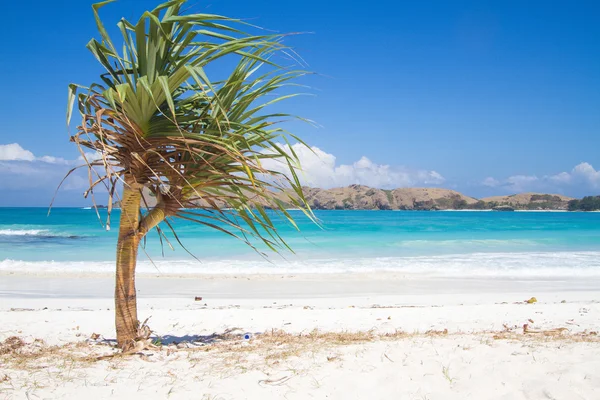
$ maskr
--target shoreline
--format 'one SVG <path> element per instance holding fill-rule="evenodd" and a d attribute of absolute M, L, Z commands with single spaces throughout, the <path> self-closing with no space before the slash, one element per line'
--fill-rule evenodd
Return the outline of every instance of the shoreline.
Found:
<path fill-rule="evenodd" d="M 511 293 L 531 293 L 530 297 L 543 293 L 551 296 L 555 293 L 600 293 L 600 277 L 437 277 L 384 272 L 374 273 L 334 274 L 283 274 L 225 275 L 217 274 L 195 275 L 149 275 L 139 274 L 136 280 L 139 298 L 193 298 L 197 296 L 208 298 L 228 299 L 295 298 L 301 299 L 318 298 L 340 298 L 417 296 L 493 296 Z M 114 289 L 114 274 L 101 275 L 29 274 L 0 274 L 0 298 L 6 299 L 49 298 L 112 298 Z"/>

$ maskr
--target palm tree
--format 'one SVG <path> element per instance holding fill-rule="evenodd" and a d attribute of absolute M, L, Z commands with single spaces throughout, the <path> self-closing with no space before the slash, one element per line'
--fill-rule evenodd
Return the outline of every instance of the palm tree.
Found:
<path fill-rule="evenodd" d="M 172 0 L 144 13 L 135 24 L 123 19 L 117 24 L 123 39 L 122 51 L 117 50 L 99 16 L 99 9 L 113 0 L 92 5 L 101 41 L 93 39 L 86 45 L 105 70 L 99 81 L 88 86 L 69 85 L 68 124 L 75 102 L 83 119 L 71 140 L 77 145 L 88 171 L 90 186 L 84 196 L 94 196 L 94 188 L 103 187 L 108 191 L 109 206 L 106 224 L 110 227 L 111 204 L 119 199 L 121 211 L 117 244 L 115 302 L 117 343 L 125 351 L 131 349 L 140 338 L 140 324 L 137 317 L 135 271 L 139 245 L 147 233 L 156 228 L 162 240 L 168 240 L 162 229 L 173 229 L 172 218 L 179 218 L 208 226 L 240 239 L 253 247 L 256 240 L 275 252 L 289 247 L 279 235 L 272 218 L 275 212 L 295 226 L 294 220 L 284 207 L 291 205 L 304 210 L 307 216 L 313 217 L 304 199 L 296 172 L 300 162 L 291 147 L 280 144 L 296 137 L 281 128 L 278 123 L 288 118 L 287 113 L 265 113 L 265 107 L 295 95 L 284 89 L 282 94 L 275 94 L 278 89 L 294 85 L 293 80 L 305 72 L 282 67 L 274 61 L 278 55 L 283 59 L 297 59 L 282 43 L 283 35 L 253 35 L 243 32 L 240 27 L 256 29 L 240 20 L 210 14 L 187 14 L 181 10 L 186 0 Z M 209 66 L 222 76 L 215 80 L 210 80 L 206 70 Z M 156 204 L 149 208 L 144 193 L 156 197 Z M 274 160 L 286 168 L 267 168 Z M 90 150 L 99 157 L 90 158 Z"/>

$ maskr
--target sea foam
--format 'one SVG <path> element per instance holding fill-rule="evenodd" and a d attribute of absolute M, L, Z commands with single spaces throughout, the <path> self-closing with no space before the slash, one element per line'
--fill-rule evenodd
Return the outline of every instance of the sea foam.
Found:
<path fill-rule="evenodd" d="M 513 277 L 517 278 L 570 277 L 600 277 L 600 252 L 538 252 L 536 253 L 482 253 L 451 255 L 408 257 L 389 257 L 346 259 L 342 258 L 295 260 L 279 260 L 272 262 L 261 260 L 244 260 L 226 259 L 197 261 L 193 260 L 172 260 L 158 259 L 153 262 L 145 260 L 139 261 L 137 271 L 142 274 L 151 274 L 155 275 L 168 274 L 189 275 L 206 274 L 294 274 L 355 273 L 395 272 L 409 275 L 449 277 Z M 23 261 L 6 259 L 0 262 L 0 271 L 6 272 L 86 274 L 105 273 L 114 273 L 114 261 Z"/>
<path fill-rule="evenodd" d="M 0 235 L 7 236 L 46 236 L 50 233 L 48 230 L 38 229 L 0 229 Z"/>

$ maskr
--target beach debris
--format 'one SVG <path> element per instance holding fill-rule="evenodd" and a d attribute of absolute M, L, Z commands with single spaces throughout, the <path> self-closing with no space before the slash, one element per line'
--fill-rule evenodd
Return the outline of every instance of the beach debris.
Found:
<path fill-rule="evenodd" d="M 247 333 L 244 334 L 243 337 L 244 340 L 249 340 L 253 337 L 252 333 L 247 332 Z"/>
<path fill-rule="evenodd" d="M 532 304 L 537 302 L 537 301 L 536 297 L 532 297 L 529 299 L 524 301 L 528 304 Z"/>
<path fill-rule="evenodd" d="M 562 300 L 561 302 L 562 304 L 566 303 L 566 300 Z"/>
<path fill-rule="evenodd" d="M 562 334 L 569 331 L 568 330 L 568 329 L 563 327 L 559 328 L 544 330 L 531 329 L 528 324 L 524 324 L 523 327 L 523 333 L 526 334 L 541 334 L 547 336 L 561 335 Z"/>
<path fill-rule="evenodd" d="M 150 318 L 149 316 L 142 324 L 140 324 L 137 330 L 137 334 L 135 339 L 129 343 L 126 344 L 122 349 L 122 355 L 127 355 L 138 354 L 142 351 L 148 349 L 157 349 L 158 347 L 151 342 L 153 341 L 150 337 L 153 332 L 149 327 L 147 323 Z M 99 359 L 103 359 L 111 356 L 104 356 L 104 358 L 97 358 Z"/>
<path fill-rule="evenodd" d="M 0 355 L 14 352 L 25 346 L 25 342 L 20 338 L 16 336 L 12 336 L 7 338 L 4 342 L 0 342 Z"/>
<path fill-rule="evenodd" d="M 529 322 L 533 324 L 534 322 L 534 320 L 530 319 L 528 319 Z"/>
<path fill-rule="evenodd" d="M 153 333 L 149 327 L 147 323 L 150 318 L 149 316 L 142 324 L 138 327 L 136 340 L 144 340 L 149 339 L 152 333 Z"/>
<path fill-rule="evenodd" d="M 270 380 L 272 379 L 260 380 L 258 381 L 259 385 L 265 385 L 278 386 L 282 385 L 292 378 L 290 377 L 292 376 L 284 376 L 284 377 L 277 379 Z"/>
<path fill-rule="evenodd" d="M 437 330 L 429 330 L 425 332 L 425 335 L 432 336 L 444 335 L 448 335 L 448 330 L 446 327 L 443 331 Z"/>
<path fill-rule="evenodd" d="M 566 324 L 572 325 L 579 326 L 579 324 L 575 323 L 574 319 L 573 319 L 566 321 Z"/>
<path fill-rule="evenodd" d="M 197 301 L 201 301 L 204 299 L 200 296 L 196 296 L 194 300 Z"/>

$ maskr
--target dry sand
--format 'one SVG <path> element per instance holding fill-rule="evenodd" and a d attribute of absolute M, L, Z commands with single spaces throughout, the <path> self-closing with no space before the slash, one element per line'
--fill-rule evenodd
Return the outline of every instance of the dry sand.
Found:
<path fill-rule="evenodd" d="M 477 279 L 438 279 L 390 274 L 294 276 L 266 276 L 167 278 L 143 277 L 139 283 L 140 318 L 150 317 L 149 324 L 163 345 L 134 355 L 97 360 L 98 356 L 116 354 L 109 344 L 114 338 L 111 278 L 100 276 L 38 276 L 13 274 L 0 276 L 0 342 L 14 336 L 24 340 L 0 348 L 0 399 L 121 399 L 499 399 L 600 399 L 600 304 L 599 281 L 592 279 L 546 280 Z M 539 300 L 531 305 L 523 301 L 534 295 Z M 241 335 L 248 332 L 252 337 L 245 341 Z"/>

